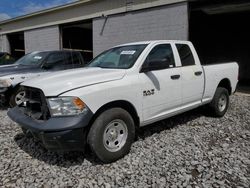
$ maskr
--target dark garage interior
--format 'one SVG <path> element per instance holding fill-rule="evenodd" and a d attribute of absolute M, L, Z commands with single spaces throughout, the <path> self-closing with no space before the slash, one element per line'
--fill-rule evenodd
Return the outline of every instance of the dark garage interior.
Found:
<path fill-rule="evenodd" d="M 63 49 L 68 50 L 68 49 L 80 51 L 82 52 L 84 59 L 85 62 L 89 62 L 93 57 L 93 46 L 92 21 L 91 21 L 86 22 L 85 20 L 85 22 L 62 25 L 61 28 L 62 45 Z"/>
<path fill-rule="evenodd" d="M 227 0 L 227 4 L 216 4 L 213 2 L 207 3 L 205 1 L 201 3 L 190 3 L 190 26 L 189 31 L 190 35 L 190 39 L 195 45 L 200 56 L 200 58 L 203 64 L 208 64 L 235 61 L 239 62 L 239 86 L 246 86 L 250 87 L 250 55 L 249 51 L 250 35 L 250 28 L 248 23 L 250 19 L 250 6 L 248 2 L 247 6 L 244 1 L 238 1 L 237 5 L 229 3 L 231 2 Z"/>
<path fill-rule="evenodd" d="M 24 32 L 20 32 L 16 33 L 8 34 L 8 39 L 10 47 L 10 51 L 14 58 L 15 57 L 17 59 L 23 56 L 24 54 L 25 56 L 25 47 L 24 36 Z"/>

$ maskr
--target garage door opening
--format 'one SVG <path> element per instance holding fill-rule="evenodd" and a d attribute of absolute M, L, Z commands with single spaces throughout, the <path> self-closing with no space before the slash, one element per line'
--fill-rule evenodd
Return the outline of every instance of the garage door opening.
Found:
<path fill-rule="evenodd" d="M 15 33 L 9 34 L 7 35 L 10 47 L 10 52 L 14 58 L 15 57 L 17 59 L 23 56 L 24 54 L 25 56 L 25 47 L 24 36 L 24 32 L 17 32 L 19 33 Z"/>
<path fill-rule="evenodd" d="M 92 25 L 92 21 L 87 21 L 89 22 L 73 23 L 75 24 L 62 25 L 61 28 L 62 44 L 62 48 L 65 50 L 74 50 L 81 51 L 83 55 L 85 62 L 89 62 L 93 57 L 93 37 L 92 30 L 93 32 Z"/>
<path fill-rule="evenodd" d="M 237 61 L 240 67 L 239 74 L 239 84 L 244 85 L 250 87 L 250 55 L 249 51 L 250 37 L 250 29 L 248 25 L 248 21 L 250 17 L 250 11 L 246 10 L 246 5 L 241 7 L 245 9 L 240 9 L 240 5 L 236 5 L 232 6 L 228 5 L 220 5 L 214 6 L 204 5 L 191 4 L 190 9 L 190 39 L 196 47 L 201 59 L 202 63 L 205 64 L 233 61 Z M 237 8 L 237 12 L 235 9 L 232 8 Z"/>

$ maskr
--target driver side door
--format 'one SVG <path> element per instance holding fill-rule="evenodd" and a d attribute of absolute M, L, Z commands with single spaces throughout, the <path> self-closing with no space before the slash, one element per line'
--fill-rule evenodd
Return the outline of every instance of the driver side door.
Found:
<path fill-rule="evenodd" d="M 182 103 L 181 86 L 181 68 L 176 66 L 176 60 L 174 54 L 173 49 L 171 44 L 159 44 L 154 47 L 147 56 L 146 60 L 142 66 L 149 64 L 157 69 L 157 66 L 162 67 L 158 70 L 154 70 L 145 72 L 141 72 L 139 75 L 140 83 L 142 83 L 141 90 L 142 98 L 143 120 L 143 124 L 149 124 L 152 122 L 160 120 L 165 118 L 169 114 L 173 113 L 180 107 Z"/>

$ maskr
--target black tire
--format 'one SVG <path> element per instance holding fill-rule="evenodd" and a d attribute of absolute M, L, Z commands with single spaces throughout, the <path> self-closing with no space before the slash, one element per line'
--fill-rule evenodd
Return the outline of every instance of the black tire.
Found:
<path fill-rule="evenodd" d="M 121 158 L 127 154 L 130 150 L 131 146 L 134 141 L 135 135 L 135 125 L 133 119 L 129 113 L 125 110 L 121 108 L 113 108 L 105 111 L 100 114 L 96 119 L 92 125 L 88 134 L 87 140 L 90 147 L 92 151 L 102 162 L 107 163 L 113 162 Z M 115 131 L 119 133 L 121 137 L 122 133 L 124 133 L 124 136 L 127 130 L 127 135 L 126 139 L 125 139 L 119 143 L 121 147 L 114 148 L 119 150 L 115 151 L 110 151 L 111 149 L 107 149 L 109 141 L 105 142 L 106 137 L 109 138 L 108 133 L 112 131 L 111 127 L 109 131 L 109 127 L 112 126 L 115 130 L 115 126 L 120 126 L 120 123 L 119 125 L 115 125 L 115 121 L 120 121 L 122 126 L 126 126 L 127 127 L 126 131 L 122 132 L 123 131 Z M 114 125 L 111 124 L 114 122 Z M 110 143 L 112 142 L 111 140 Z"/>
<path fill-rule="evenodd" d="M 19 93 L 24 92 L 24 90 L 22 88 L 18 87 L 15 89 L 14 90 L 10 98 L 9 103 L 10 107 L 14 107 L 17 106 L 16 97 Z"/>
<path fill-rule="evenodd" d="M 229 104 L 229 94 L 227 89 L 220 87 L 219 86 L 216 90 L 215 94 L 213 99 L 209 105 L 209 106 L 211 110 L 212 115 L 216 117 L 220 117 L 224 116 L 224 115 L 226 112 L 228 108 Z M 220 100 L 223 98 L 224 98 L 225 104 L 224 106 L 223 104 L 223 108 L 221 104 L 220 104 Z"/>
<path fill-rule="evenodd" d="M 27 130 L 28 129 L 22 128 L 21 128 L 23 133 L 27 138 L 31 138 L 32 137 L 32 133 Z"/>

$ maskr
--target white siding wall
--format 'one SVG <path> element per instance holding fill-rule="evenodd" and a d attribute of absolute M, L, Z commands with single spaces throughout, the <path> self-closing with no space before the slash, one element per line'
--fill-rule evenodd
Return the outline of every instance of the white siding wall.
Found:
<path fill-rule="evenodd" d="M 159 40 L 163 39 L 170 40 L 174 39 L 181 40 L 188 40 L 188 10 L 187 3 L 179 3 L 181 4 L 176 4 L 148 9 L 111 16 L 108 16 L 107 22 L 104 27 L 103 33 L 101 33 L 105 20 L 105 18 L 98 18 L 93 20 L 93 42 L 94 54 L 95 56 L 106 49 L 119 44 L 130 42 L 140 41 L 147 40 Z"/>
<path fill-rule="evenodd" d="M 52 50 L 59 50 L 60 48 L 60 36 L 59 27 L 57 26 L 53 26 L 49 27 L 41 28 L 33 30 L 25 31 L 24 36 L 25 34 L 25 52 L 28 53 L 33 51 Z"/>
<path fill-rule="evenodd" d="M 0 35 L 0 51 L 3 52 L 9 52 L 10 54 L 10 47 L 9 42 L 7 36 L 8 35 Z"/>
<path fill-rule="evenodd" d="M 125 12 L 130 9 L 135 10 L 148 8 L 163 5 L 175 3 L 179 2 L 188 1 L 186 0 L 129 0 L 92 0 L 87 3 L 81 3 L 81 1 L 78 1 L 80 4 L 57 10 L 58 11 L 53 11 L 41 14 L 31 16 L 24 19 L 18 19 L 18 20 L 0 24 L 1 29 L 0 34 L 2 34 L 21 31 L 44 27 L 66 23 L 70 23 L 72 22 L 100 17 L 104 14 L 105 15 L 115 14 L 118 13 Z M 129 8 L 125 5 L 128 3 L 131 5 L 133 5 Z M 128 2 L 133 2 L 132 4 Z"/>

